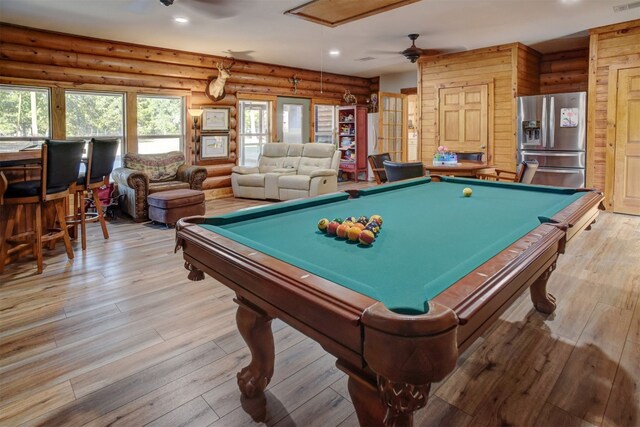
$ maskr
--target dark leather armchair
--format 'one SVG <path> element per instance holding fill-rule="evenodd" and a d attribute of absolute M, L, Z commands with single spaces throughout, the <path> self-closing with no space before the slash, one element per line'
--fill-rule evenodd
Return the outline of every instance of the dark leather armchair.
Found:
<path fill-rule="evenodd" d="M 384 167 L 383 162 L 386 160 L 390 162 L 391 158 L 389 153 L 379 153 L 379 154 L 368 155 L 368 160 L 372 170 L 375 179 L 377 184 L 387 182 L 387 178 Z"/>
<path fill-rule="evenodd" d="M 129 153 L 124 156 L 123 161 L 124 167 L 115 169 L 111 175 L 112 179 L 118 186 L 118 194 L 124 195 L 121 207 L 127 213 L 137 222 L 148 221 L 148 212 L 147 195 L 157 192 L 180 189 L 187 189 L 202 190 L 202 184 L 208 174 L 204 167 L 186 165 L 183 153 L 178 151 L 159 154 L 141 154 Z"/>
<path fill-rule="evenodd" d="M 392 182 L 401 180 L 421 177 L 425 176 L 424 165 L 420 162 L 402 163 L 385 160 L 383 163 L 386 175 L 389 182 Z"/>

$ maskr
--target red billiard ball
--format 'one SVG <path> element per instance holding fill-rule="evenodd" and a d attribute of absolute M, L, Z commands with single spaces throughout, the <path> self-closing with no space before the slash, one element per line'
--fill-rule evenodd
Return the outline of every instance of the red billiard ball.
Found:
<path fill-rule="evenodd" d="M 348 239 L 351 241 L 357 242 L 359 239 L 359 237 L 363 230 L 358 227 L 354 225 L 348 230 L 347 235 Z M 358 225 L 360 224 L 355 224 Z"/>
<path fill-rule="evenodd" d="M 374 233 L 370 230 L 364 230 L 360 233 L 359 238 L 359 242 L 363 245 L 370 245 L 374 242 L 375 238 L 375 237 Z"/>
<path fill-rule="evenodd" d="M 348 224 L 343 223 L 338 226 L 336 232 L 337 237 L 345 239 L 347 238 L 347 234 L 350 227 Z"/>
<path fill-rule="evenodd" d="M 328 224 L 327 229 L 327 234 L 332 235 L 336 235 L 337 231 L 337 229 L 340 225 L 341 224 L 335 221 L 332 221 Z"/>

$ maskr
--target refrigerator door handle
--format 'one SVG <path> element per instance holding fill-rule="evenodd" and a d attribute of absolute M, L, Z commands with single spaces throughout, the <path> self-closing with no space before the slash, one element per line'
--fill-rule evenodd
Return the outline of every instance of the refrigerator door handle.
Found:
<path fill-rule="evenodd" d="M 585 153 L 581 151 L 582 152 L 568 153 L 559 153 L 549 152 L 539 153 L 527 152 L 523 152 L 521 153 L 525 155 L 528 156 L 551 157 L 578 157 Z"/>
<path fill-rule="evenodd" d="M 554 140 L 555 136 L 555 97 L 551 96 L 553 97 L 550 97 L 550 109 L 549 120 L 550 148 L 554 148 L 555 142 Z"/>
<path fill-rule="evenodd" d="M 541 124 L 542 130 L 541 128 L 542 136 L 542 147 L 546 149 L 547 127 L 547 109 L 546 105 L 547 97 L 542 98 L 542 117 Z"/>
<path fill-rule="evenodd" d="M 544 167 L 546 168 L 538 168 L 535 173 L 543 173 L 547 172 L 549 173 L 568 174 L 576 174 L 581 173 L 584 171 L 581 169 L 555 169 Z"/>

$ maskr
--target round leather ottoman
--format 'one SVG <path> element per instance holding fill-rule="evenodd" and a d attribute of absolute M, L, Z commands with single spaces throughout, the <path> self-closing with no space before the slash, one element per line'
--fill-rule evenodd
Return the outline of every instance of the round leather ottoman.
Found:
<path fill-rule="evenodd" d="M 150 194 L 147 198 L 148 206 L 148 215 L 150 220 L 170 225 L 174 225 L 180 218 L 195 215 L 204 215 L 205 211 L 204 195 L 203 191 L 187 189 L 178 189 L 174 190 L 164 191 Z"/>

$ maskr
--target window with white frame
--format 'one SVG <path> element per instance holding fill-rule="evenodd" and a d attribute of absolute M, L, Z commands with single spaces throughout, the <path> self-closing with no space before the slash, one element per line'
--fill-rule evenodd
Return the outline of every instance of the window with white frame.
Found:
<path fill-rule="evenodd" d="M 239 100 L 239 112 L 238 153 L 239 165 L 246 166 L 256 166 L 263 146 L 271 140 L 270 117 L 271 103 L 268 101 Z"/>
<path fill-rule="evenodd" d="M 50 92 L 48 88 L 6 85 L 0 85 L 0 151 L 16 151 L 32 145 L 39 144 L 51 136 L 50 101 Z"/>
<path fill-rule="evenodd" d="M 142 154 L 161 153 L 172 151 L 182 151 L 184 138 L 184 107 L 183 98 L 178 96 L 167 96 L 137 95 L 137 118 L 138 152 Z"/>
<path fill-rule="evenodd" d="M 316 104 L 314 110 L 314 142 L 327 143 L 335 143 L 336 113 L 336 109 L 334 105 Z"/>
<path fill-rule="evenodd" d="M 122 141 L 124 140 L 124 124 L 125 120 L 124 109 L 124 93 L 87 92 L 81 91 L 65 91 L 66 119 L 66 134 L 68 139 L 89 139 L 94 137 L 117 138 L 120 142 L 114 167 L 121 166 Z"/>

